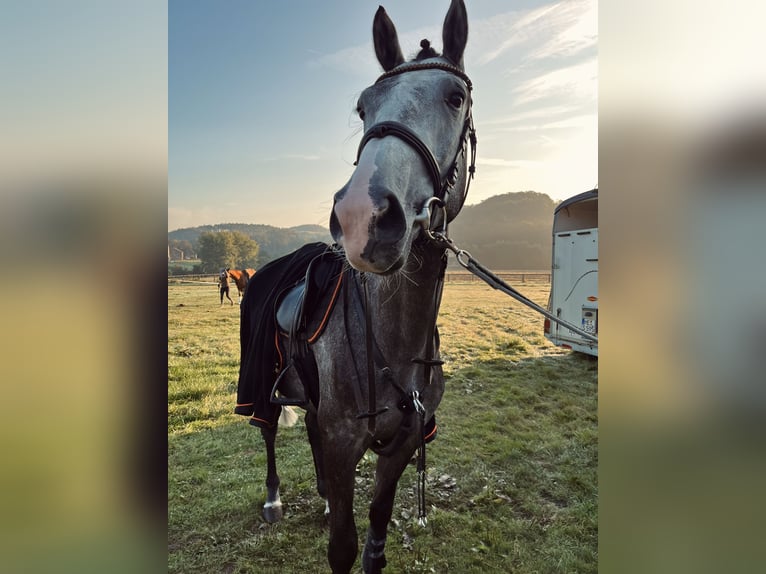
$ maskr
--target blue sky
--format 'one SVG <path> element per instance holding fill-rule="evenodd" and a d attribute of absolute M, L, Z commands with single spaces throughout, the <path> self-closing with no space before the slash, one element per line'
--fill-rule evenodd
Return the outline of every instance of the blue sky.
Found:
<path fill-rule="evenodd" d="M 309 223 L 327 225 L 332 196 L 349 178 L 362 124 L 354 113 L 357 96 L 381 73 L 372 48 L 371 26 L 378 4 L 382 3 L 396 25 L 405 57 L 413 56 L 424 37 L 441 50 L 441 26 L 449 2 L 374 1 L 310 1 L 262 2 L 251 0 L 171 0 L 169 4 L 168 69 L 168 229 L 227 222 L 262 223 L 285 227 Z M 595 0 L 570 0 L 562 2 L 467 0 L 469 39 L 465 55 L 466 70 L 474 83 L 474 115 L 479 139 L 476 175 L 467 203 L 475 203 L 497 194 L 531 189 L 561 200 L 597 185 L 597 5 Z"/>

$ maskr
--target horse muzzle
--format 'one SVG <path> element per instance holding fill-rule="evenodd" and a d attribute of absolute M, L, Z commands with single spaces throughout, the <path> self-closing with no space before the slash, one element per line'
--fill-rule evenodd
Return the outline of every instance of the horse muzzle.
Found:
<path fill-rule="evenodd" d="M 395 194 L 386 189 L 373 186 L 354 186 L 353 181 L 337 194 L 330 220 L 330 230 L 334 240 L 343 247 L 350 265 L 360 271 L 381 274 L 391 273 L 402 267 L 406 259 L 406 254 L 409 225 L 401 203 Z"/>

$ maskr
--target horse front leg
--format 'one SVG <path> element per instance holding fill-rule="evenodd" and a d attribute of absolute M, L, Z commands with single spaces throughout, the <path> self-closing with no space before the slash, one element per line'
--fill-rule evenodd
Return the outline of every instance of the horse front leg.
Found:
<path fill-rule="evenodd" d="M 280 480 L 277 473 L 275 451 L 275 441 L 278 427 L 274 426 L 273 428 L 267 428 L 261 427 L 261 434 L 265 443 L 267 456 L 267 476 L 266 480 L 267 494 L 267 499 L 263 508 L 263 517 L 269 523 L 275 523 L 281 520 L 283 516 L 282 503 L 280 499 L 279 490 Z"/>
<path fill-rule="evenodd" d="M 324 476 L 324 467 L 323 454 L 320 431 L 319 430 L 317 413 L 307 409 L 305 417 L 306 428 L 311 447 L 317 481 L 317 491 L 320 497 L 325 500 L 325 516 L 329 515 L 329 505 L 327 502 L 327 491 Z"/>
<path fill-rule="evenodd" d="M 369 515 L 370 523 L 363 552 L 362 564 L 365 574 L 379 574 L 386 565 L 386 560 L 384 551 L 387 535 L 387 530 L 392 514 L 395 495 L 398 482 L 408 463 L 415 449 L 413 440 L 407 442 L 389 457 L 379 456 L 376 468 L 376 479 L 375 490 L 371 504 Z"/>
<path fill-rule="evenodd" d="M 355 467 L 363 452 L 358 452 L 349 444 L 347 438 L 339 435 L 334 443 L 328 440 L 328 435 L 323 432 L 325 481 L 329 506 L 329 533 L 328 560 L 333 574 L 346 574 L 350 572 L 358 554 L 358 538 L 353 513 L 355 477 Z M 328 444 L 334 444 L 334 448 L 326 448 Z"/>

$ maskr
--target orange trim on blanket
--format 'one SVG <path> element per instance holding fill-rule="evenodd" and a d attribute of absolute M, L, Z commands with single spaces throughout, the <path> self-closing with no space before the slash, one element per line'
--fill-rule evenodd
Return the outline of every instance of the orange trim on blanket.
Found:
<path fill-rule="evenodd" d="M 264 419 L 262 419 L 253 415 L 251 418 L 253 420 L 259 421 L 269 426 L 272 426 L 272 423 Z"/>
<path fill-rule="evenodd" d="M 435 424 L 433 429 L 429 434 L 424 437 L 424 440 L 427 440 L 433 436 L 437 431 L 437 425 Z"/>
<path fill-rule="evenodd" d="M 247 406 L 251 406 L 255 403 L 238 403 L 237 402 L 236 407 Z"/>
<path fill-rule="evenodd" d="M 330 302 L 328 306 L 324 316 L 319 326 L 315 332 L 308 340 L 309 344 L 314 343 L 323 330 L 331 312 L 334 306 L 334 303 L 337 297 L 339 290 L 343 277 L 343 271 L 339 276 L 339 278 L 337 282 Z"/>

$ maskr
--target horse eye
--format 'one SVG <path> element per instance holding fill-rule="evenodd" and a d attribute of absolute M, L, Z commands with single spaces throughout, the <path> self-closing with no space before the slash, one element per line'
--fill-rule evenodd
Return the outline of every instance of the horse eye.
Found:
<path fill-rule="evenodd" d="M 465 98 L 463 94 L 458 92 L 455 92 L 449 96 L 448 100 L 447 100 L 449 104 L 456 108 L 460 108 L 463 105 Z"/>

